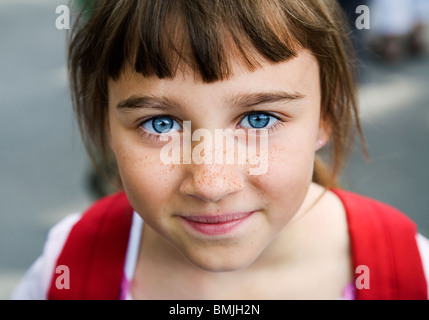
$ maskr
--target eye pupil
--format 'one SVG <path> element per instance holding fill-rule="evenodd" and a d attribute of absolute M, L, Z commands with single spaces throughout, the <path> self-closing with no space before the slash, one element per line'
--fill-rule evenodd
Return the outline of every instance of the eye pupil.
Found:
<path fill-rule="evenodd" d="M 168 117 L 160 117 L 153 120 L 152 125 L 153 129 L 157 132 L 160 133 L 166 132 L 172 129 L 174 124 L 172 119 Z"/>
<path fill-rule="evenodd" d="M 270 120 L 270 116 L 265 114 L 259 113 L 261 114 L 252 114 L 247 117 L 249 117 L 248 120 L 250 125 L 255 128 L 263 128 L 267 126 Z"/>

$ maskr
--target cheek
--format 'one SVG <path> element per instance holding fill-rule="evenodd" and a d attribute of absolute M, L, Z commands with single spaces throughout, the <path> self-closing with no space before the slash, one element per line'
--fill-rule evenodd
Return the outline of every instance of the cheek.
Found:
<path fill-rule="evenodd" d="M 298 142 L 283 144 L 274 144 L 270 145 L 270 151 L 268 163 L 268 173 L 254 178 L 253 183 L 255 187 L 273 210 L 273 215 L 269 218 L 278 220 L 279 219 L 286 221 L 292 218 L 302 204 L 306 196 L 312 180 L 314 161 L 314 152 L 309 148 L 303 148 L 303 144 Z"/>
<path fill-rule="evenodd" d="M 117 148 L 116 157 L 123 185 L 131 203 L 136 211 L 142 214 L 144 211 L 151 212 L 158 212 L 160 208 L 163 204 L 168 203 L 168 199 L 171 198 L 172 194 L 177 187 L 177 183 L 180 173 L 175 165 L 166 165 L 161 163 L 159 150 L 155 148 L 121 148 Z"/>
<path fill-rule="evenodd" d="M 272 150 L 273 150 L 269 157 L 269 169 L 267 175 L 263 178 L 271 187 L 271 189 L 277 189 L 280 194 L 284 194 L 284 191 L 292 192 L 302 190 L 303 186 L 310 183 L 312 178 L 314 159 L 314 152 L 308 152 L 307 150 L 303 150 L 299 148 L 295 149 L 285 146 L 273 146 Z"/>

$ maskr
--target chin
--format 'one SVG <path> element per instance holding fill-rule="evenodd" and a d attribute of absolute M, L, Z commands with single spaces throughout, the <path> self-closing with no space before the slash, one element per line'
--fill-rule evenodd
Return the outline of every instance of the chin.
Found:
<path fill-rule="evenodd" d="M 249 251 L 245 256 L 242 252 L 238 255 L 233 255 L 224 253 L 223 255 L 219 254 L 212 254 L 196 255 L 186 256 L 189 261 L 192 265 L 198 269 L 203 271 L 216 273 L 227 272 L 232 272 L 241 270 L 245 269 L 251 265 L 255 261 L 259 254 L 249 255 Z"/>

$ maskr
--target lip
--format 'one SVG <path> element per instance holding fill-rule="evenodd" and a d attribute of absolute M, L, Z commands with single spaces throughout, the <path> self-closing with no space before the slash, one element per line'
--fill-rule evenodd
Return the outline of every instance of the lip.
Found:
<path fill-rule="evenodd" d="M 255 211 L 250 212 L 245 212 L 231 213 L 219 215 L 201 215 L 179 216 L 184 222 L 194 230 L 205 235 L 213 236 L 220 235 L 228 234 L 236 229 L 248 219 Z"/>

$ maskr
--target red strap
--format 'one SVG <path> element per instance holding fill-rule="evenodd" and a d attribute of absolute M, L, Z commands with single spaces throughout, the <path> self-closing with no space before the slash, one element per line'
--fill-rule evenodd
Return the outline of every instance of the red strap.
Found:
<path fill-rule="evenodd" d="M 368 300 L 378 300 L 385 299 L 394 300 L 401 299 L 408 300 L 427 299 L 427 286 L 421 259 L 416 241 L 417 230 L 415 225 L 407 216 L 390 206 L 356 194 L 340 190 L 333 190 L 339 197 L 344 204 L 347 215 L 353 258 L 353 263 L 355 268 L 360 265 L 366 265 L 369 269 L 370 289 L 357 289 L 357 299 Z"/>
<path fill-rule="evenodd" d="M 113 300 L 119 297 L 124 265 L 132 219 L 133 211 L 124 192 L 121 192 L 102 199 L 94 204 L 73 227 L 57 262 L 57 266 L 64 265 L 69 268 L 70 282 L 70 289 L 57 289 L 56 280 L 59 275 L 54 273 L 48 297 L 50 299 L 74 299 Z"/>

